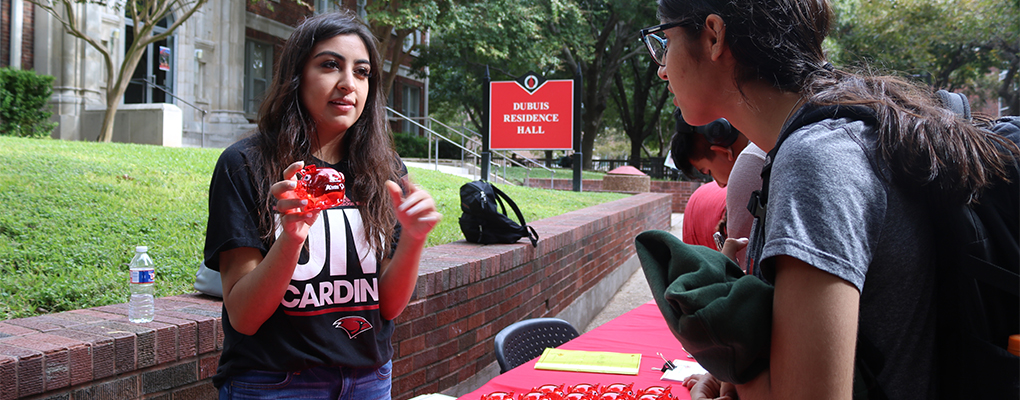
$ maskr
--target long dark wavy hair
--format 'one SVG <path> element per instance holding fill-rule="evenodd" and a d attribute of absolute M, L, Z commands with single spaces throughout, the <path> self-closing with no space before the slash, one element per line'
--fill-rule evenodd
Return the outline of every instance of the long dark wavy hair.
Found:
<path fill-rule="evenodd" d="M 376 38 L 354 14 L 349 12 L 335 12 L 308 18 L 297 27 L 283 46 L 272 81 L 261 104 L 254 139 L 258 159 L 252 160 L 258 187 L 266 188 L 260 195 L 260 232 L 267 241 L 274 238 L 272 218 L 275 200 L 268 190 L 270 185 L 282 179 L 285 168 L 295 161 L 302 160 L 309 165 L 313 162 L 312 149 L 316 144 L 315 125 L 311 115 L 301 103 L 299 91 L 302 73 L 314 46 L 319 42 L 341 35 L 358 35 L 368 50 L 371 72 L 367 100 L 361 116 L 345 133 L 339 156 L 350 165 L 345 185 L 356 190 L 368 243 L 377 251 L 388 253 L 389 240 L 383 240 L 392 236 L 396 220 L 389 195 L 384 186 L 386 179 L 401 183 L 397 175 L 398 161 L 386 123 L 380 73 L 382 69 Z"/>
<path fill-rule="evenodd" d="M 890 163 L 894 181 L 919 189 L 914 192 L 925 197 L 934 195 L 950 203 L 976 200 L 982 190 L 999 180 L 1006 179 L 1006 164 L 1018 151 L 1013 143 L 989 132 L 977 128 L 940 104 L 932 90 L 893 76 L 880 76 L 834 69 L 826 60 L 822 45 L 834 18 L 828 0 L 659 0 L 658 15 L 663 22 L 691 21 L 696 23 L 682 25 L 688 40 L 696 38 L 707 16 L 717 14 L 726 22 L 726 41 L 737 63 L 734 78 L 739 88 L 743 83 L 760 81 L 786 92 L 801 93 L 807 102 L 819 105 L 862 105 L 873 110 L 878 120 L 878 146 L 882 157 Z"/>

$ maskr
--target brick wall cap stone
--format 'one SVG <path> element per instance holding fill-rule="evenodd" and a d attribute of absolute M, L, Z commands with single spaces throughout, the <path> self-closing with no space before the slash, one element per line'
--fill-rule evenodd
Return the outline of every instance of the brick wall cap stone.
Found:
<path fill-rule="evenodd" d="M 634 175 L 643 176 L 647 175 L 634 167 L 629 165 L 625 165 L 627 166 L 623 166 L 613 169 L 606 174 L 617 175 Z"/>

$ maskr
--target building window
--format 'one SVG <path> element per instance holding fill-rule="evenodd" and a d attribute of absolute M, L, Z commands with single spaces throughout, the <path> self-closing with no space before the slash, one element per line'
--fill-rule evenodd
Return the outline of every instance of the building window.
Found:
<path fill-rule="evenodd" d="M 315 0 L 314 8 L 316 14 L 321 14 L 325 13 L 338 11 L 339 9 L 338 2 L 341 0 Z"/>
<path fill-rule="evenodd" d="M 249 114 L 256 114 L 258 110 L 264 95 L 271 81 L 272 73 L 273 47 L 268 44 L 252 40 L 246 40 L 245 63 L 244 98 L 245 112 Z"/>
<path fill-rule="evenodd" d="M 404 84 L 402 96 L 402 109 L 404 115 L 423 125 L 423 121 L 419 119 L 421 115 L 420 111 L 421 93 L 421 89 L 417 87 Z M 420 127 L 404 119 L 403 126 L 403 131 L 416 136 L 420 134 Z"/>

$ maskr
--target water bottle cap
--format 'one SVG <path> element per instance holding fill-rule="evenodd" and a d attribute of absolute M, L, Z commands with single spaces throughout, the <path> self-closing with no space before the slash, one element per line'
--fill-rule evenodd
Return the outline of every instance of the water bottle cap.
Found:
<path fill-rule="evenodd" d="M 147 246 L 136 246 L 136 250 L 135 248 L 136 253 L 143 253 L 147 252 Z"/>

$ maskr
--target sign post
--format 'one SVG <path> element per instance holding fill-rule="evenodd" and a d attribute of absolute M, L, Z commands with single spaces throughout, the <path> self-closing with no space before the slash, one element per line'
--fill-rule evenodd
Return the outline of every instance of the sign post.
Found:
<path fill-rule="evenodd" d="M 490 135 L 490 112 L 489 107 L 485 107 L 483 111 L 486 115 L 482 118 L 483 128 L 483 132 L 481 155 L 481 181 L 488 181 L 490 168 L 491 158 L 489 141 Z M 490 86 L 491 82 L 488 65 L 486 64 L 484 78 L 484 98 L 490 102 L 491 94 Z"/>
<path fill-rule="evenodd" d="M 575 80 L 546 80 L 532 71 L 512 81 L 491 81 L 486 78 L 486 97 L 488 103 L 486 120 L 488 135 L 483 140 L 483 174 L 487 171 L 488 163 L 485 156 L 488 150 L 574 150 L 577 158 L 580 142 L 574 138 L 579 128 L 578 110 L 579 87 Z M 580 166 L 578 161 L 574 162 L 575 175 L 579 176 Z M 574 190 L 579 191 L 579 180 L 575 183 Z"/>
<path fill-rule="evenodd" d="M 574 104 L 574 124 L 573 128 L 574 146 L 574 150 L 572 166 L 573 172 L 573 191 L 582 192 L 582 178 L 583 156 L 582 150 L 581 117 L 581 102 L 583 90 L 581 72 L 580 68 L 576 68 L 574 80 L 575 99 Z"/>

